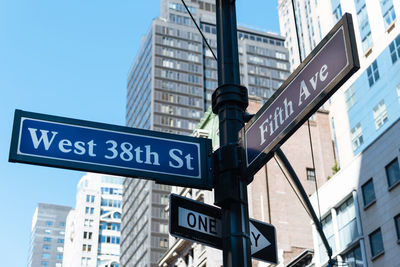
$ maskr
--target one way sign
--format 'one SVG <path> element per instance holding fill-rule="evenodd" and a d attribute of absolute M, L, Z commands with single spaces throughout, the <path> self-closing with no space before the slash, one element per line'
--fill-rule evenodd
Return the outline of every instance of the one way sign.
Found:
<path fill-rule="evenodd" d="M 170 234 L 177 237 L 200 243 L 220 249 L 222 249 L 222 232 L 221 209 L 216 207 L 212 206 L 177 195 L 171 193 L 170 200 Z M 270 263 L 277 264 L 276 232 L 274 226 L 269 224 L 252 219 L 249 220 L 250 229 L 251 253 L 252 258 Z"/>

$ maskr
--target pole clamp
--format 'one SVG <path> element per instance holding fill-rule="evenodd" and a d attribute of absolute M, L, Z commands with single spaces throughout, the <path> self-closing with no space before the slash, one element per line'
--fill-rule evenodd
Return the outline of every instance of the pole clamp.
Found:
<path fill-rule="evenodd" d="M 241 166 L 241 158 L 240 153 L 241 149 L 239 145 L 240 144 L 228 144 L 228 145 L 220 147 L 215 151 L 213 155 L 214 157 L 214 170 L 216 177 L 221 173 L 226 171 L 229 170 L 235 170 L 239 169 L 239 166 Z"/>
<path fill-rule="evenodd" d="M 213 113 L 218 114 L 218 111 L 221 106 L 230 103 L 238 105 L 243 110 L 247 109 L 248 103 L 248 97 L 247 88 L 243 86 L 234 84 L 225 84 L 218 87 L 214 92 L 212 96 L 212 107 Z"/>

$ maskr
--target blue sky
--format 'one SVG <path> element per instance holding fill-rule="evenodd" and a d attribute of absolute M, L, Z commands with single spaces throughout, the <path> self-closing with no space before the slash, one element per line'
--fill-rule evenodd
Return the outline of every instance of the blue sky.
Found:
<path fill-rule="evenodd" d="M 14 109 L 16 109 L 120 125 L 124 125 L 125 103 L 127 73 L 137 53 L 142 35 L 146 33 L 152 19 L 159 15 L 159 0 L 138 1 L 128 0 L 109 1 L 101 0 L 73 0 L 65 1 L 43 0 L 0 0 L 0 180 L 2 187 L 0 198 L 2 206 L 0 225 L 0 253 L 3 266 L 26 266 L 28 254 L 32 215 L 39 202 L 75 206 L 76 183 L 85 173 L 74 171 L 8 162 L 8 158 Z M 277 8 L 277 1 L 255 0 L 237 0 L 238 25 L 248 25 L 278 33 L 279 27 Z"/>

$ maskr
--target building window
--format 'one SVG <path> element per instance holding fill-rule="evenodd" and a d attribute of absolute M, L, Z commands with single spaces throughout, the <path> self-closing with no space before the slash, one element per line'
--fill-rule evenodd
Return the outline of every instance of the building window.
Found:
<path fill-rule="evenodd" d="M 168 248 L 168 239 L 164 238 L 161 238 L 160 241 L 160 247 L 164 248 Z"/>
<path fill-rule="evenodd" d="M 87 250 L 87 246 L 88 245 L 84 244 L 82 246 L 82 251 L 86 251 Z"/>
<path fill-rule="evenodd" d="M 389 48 L 391 56 L 392 63 L 394 64 L 400 57 L 400 35 L 398 35 L 393 42 L 390 43 Z"/>
<path fill-rule="evenodd" d="M 44 239 L 44 242 L 51 242 L 52 239 L 49 237 L 44 237 L 43 241 Z"/>
<path fill-rule="evenodd" d="M 42 258 L 45 259 L 49 259 L 50 258 L 50 254 L 48 253 L 42 253 Z"/>
<path fill-rule="evenodd" d="M 380 77 L 378 67 L 376 59 L 367 69 L 367 73 L 369 85 L 370 87 L 379 80 Z"/>
<path fill-rule="evenodd" d="M 369 206 L 372 203 L 376 200 L 374 189 L 373 180 L 372 178 L 368 181 L 361 187 L 362 191 L 364 206 L 365 207 Z"/>
<path fill-rule="evenodd" d="M 362 43 L 364 53 L 368 51 L 368 50 L 372 45 L 372 37 L 371 32 L 366 5 L 366 1 L 364 0 L 355 0 L 355 3 L 358 21 L 359 23 L 359 27 Z"/>
<path fill-rule="evenodd" d="M 307 176 L 307 180 L 310 181 L 315 181 L 316 179 L 315 169 L 313 168 L 306 168 Z"/>
<path fill-rule="evenodd" d="M 56 257 L 57 260 L 62 260 L 63 259 L 63 255 L 61 254 L 57 254 Z"/>
<path fill-rule="evenodd" d="M 344 94 L 345 94 L 345 98 L 346 104 L 348 110 L 354 105 L 357 99 L 356 97 L 355 90 L 354 86 L 352 86 L 346 90 Z"/>
<path fill-rule="evenodd" d="M 396 157 L 394 160 L 385 167 L 386 171 L 386 174 L 389 188 L 391 188 L 400 182 L 400 172 L 398 160 Z"/>
<path fill-rule="evenodd" d="M 57 240 L 57 243 L 62 244 L 64 243 L 64 239 L 61 239 L 61 238 Z"/>
<path fill-rule="evenodd" d="M 388 120 L 387 116 L 386 107 L 383 99 L 373 108 L 373 115 L 375 123 L 376 129 L 378 129 Z"/>
<path fill-rule="evenodd" d="M 41 266 L 49 266 L 49 262 L 46 261 L 42 261 L 41 264 Z"/>
<path fill-rule="evenodd" d="M 398 241 L 400 241 L 400 214 L 399 214 L 394 218 L 395 224 L 395 225 L 397 236 Z"/>
<path fill-rule="evenodd" d="M 370 235 L 369 233 L 369 238 L 371 250 L 371 254 L 373 258 L 376 257 L 384 252 L 384 247 L 382 237 L 381 229 L 379 228 L 373 232 Z"/>
<path fill-rule="evenodd" d="M 45 222 L 46 226 L 52 226 L 53 225 L 53 221 L 47 221 Z"/>
<path fill-rule="evenodd" d="M 397 87 L 396 91 L 397 90 L 398 99 L 400 104 L 400 84 L 398 84 Z"/>
<path fill-rule="evenodd" d="M 359 123 L 357 123 L 357 125 L 351 129 L 351 135 L 353 150 L 354 151 L 360 146 L 363 144 L 363 138 L 361 124 Z"/>
<path fill-rule="evenodd" d="M 392 0 L 380 0 L 381 9 L 383 18 L 384 20 L 385 28 L 387 29 L 392 23 L 396 18 L 396 15 L 394 9 Z"/>
<path fill-rule="evenodd" d="M 340 3 L 340 0 L 332 0 L 331 2 L 333 13 L 334 21 L 337 22 L 342 16 L 342 11 Z"/>
<path fill-rule="evenodd" d="M 326 217 L 321 221 L 322 227 L 328 241 L 328 243 L 332 249 L 332 252 L 335 253 L 336 251 L 335 239 L 333 225 L 332 217 L 333 216 L 329 215 Z M 320 237 L 318 237 L 319 242 L 320 262 L 324 262 L 328 260 L 328 256 L 324 246 Z"/>
<path fill-rule="evenodd" d="M 342 256 L 343 262 L 343 266 L 354 267 L 363 267 L 362 255 L 361 252 L 360 247 L 358 244 L 356 247 L 347 252 Z"/>
<path fill-rule="evenodd" d="M 357 226 L 356 221 L 356 216 L 353 197 L 348 198 L 337 210 L 337 219 L 339 235 L 340 243 L 342 248 L 344 248 L 355 240 L 358 236 Z"/>
<path fill-rule="evenodd" d="M 91 219 L 85 219 L 84 224 L 84 226 L 88 227 L 92 227 L 93 225 L 93 220 Z"/>

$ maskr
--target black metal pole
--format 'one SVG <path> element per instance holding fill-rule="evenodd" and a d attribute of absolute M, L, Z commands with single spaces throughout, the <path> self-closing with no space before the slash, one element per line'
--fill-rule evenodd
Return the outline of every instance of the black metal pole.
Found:
<path fill-rule="evenodd" d="M 321 238 L 327 252 L 329 259 L 328 267 L 329 266 L 333 266 L 332 255 L 332 250 L 329 244 L 323 231 L 322 225 L 319 220 L 305 191 L 296 173 L 288 160 L 283 152 L 280 148 L 278 148 L 275 153 L 283 164 L 286 169 L 291 177 L 302 198 L 302 199 L 308 210 L 311 215 L 313 221 Z"/>
<path fill-rule="evenodd" d="M 247 190 L 247 182 L 240 174 L 241 156 L 239 142 L 239 132 L 244 126 L 244 114 L 248 103 L 247 88 L 240 86 L 240 80 L 235 3 L 235 0 L 216 0 L 216 7 L 217 37 L 218 51 L 218 87 L 213 94 L 213 113 L 218 114 L 219 123 L 220 148 L 214 153 L 215 163 L 215 204 L 222 208 L 223 235 L 223 267 L 251 267 L 251 262 L 248 207 Z"/>
<path fill-rule="evenodd" d="M 294 0 L 291 0 L 292 9 L 293 13 L 294 22 L 296 31 L 297 45 L 298 50 L 299 54 L 300 63 L 302 63 L 303 60 L 302 57 L 300 46 L 300 40 L 298 31 L 297 22 L 296 13 L 295 9 Z"/>

